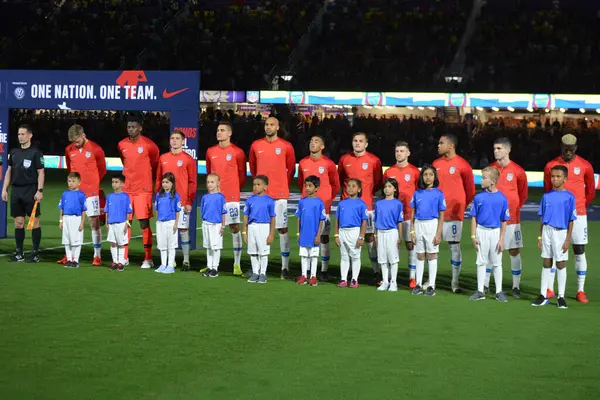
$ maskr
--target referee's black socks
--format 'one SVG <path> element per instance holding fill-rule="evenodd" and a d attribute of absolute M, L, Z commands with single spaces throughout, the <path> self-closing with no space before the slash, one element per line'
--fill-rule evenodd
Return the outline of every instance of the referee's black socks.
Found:
<path fill-rule="evenodd" d="M 16 249 L 16 253 L 21 254 L 23 253 L 23 247 L 25 236 L 25 229 L 23 228 L 15 228 L 15 235 Z"/>
<path fill-rule="evenodd" d="M 33 252 L 35 253 L 39 252 L 41 240 L 41 227 L 39 227 L 32 230 L 32 238 Z"/>

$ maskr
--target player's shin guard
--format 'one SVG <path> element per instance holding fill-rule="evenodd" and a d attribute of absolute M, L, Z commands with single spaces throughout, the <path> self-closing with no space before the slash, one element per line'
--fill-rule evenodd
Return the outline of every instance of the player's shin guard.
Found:
<path fill-rule="evenodd" d="M 327 272 L 328 270 L 328 266 L 330 258 L 330 244 L 329 242 L 327 243 L 321 243 L 320 247 L 321 253 L 321 271 L 323 272 Z"/>
<path fill-rule="evenodd" d="M 318 257 L 311 257 L 310 260 L 310 277 L 316 277 L 318 261 Z"/>
<path fill-rule="evenodd" d="M 549 287 L 551 271 L 551 268 L 543 268 L 542 271 L 541 277 L 541 281 L 540 294 L 544 296 L 545 298 L 547 295 L 547 291 Z"/>
<path fill-rule="evenodd" d="M 190 247 L 190 238 L 189 231 L 187 230 L 180 230 L 180 235 L 182 252 L 183 256 L 183 262 L 188 263 L 189 263 Z"/>
<path fill-rule="evenodd" d="M 388 263 L 384 263 L 379 266 L 381 267 L 382 279 L 383 283 L 389 283 L 390 268 Z"/>
<path fill-rule="evenodd" d="M 460 245 L 459 243 L 449 245 L 451 253 L 452 277 L 452 284 L 458 286 L 459 278 L 461 270 L 462 264 L 462 255 Z"/>
<path fill-rule="evenodd" d="M 494 276 L 496 290 L 496 294 L 500 293 L 502 290 L 502 283 L 503 275 L 502 266 L 494 266 L 492 267 Z"/>
<path fill-rule="evenodd" d="M 111 252 L 112 261 L 114 264 L 118 264 L 120 262 L 118 254 L 118 250 L 117 246 L 111 246 L 110 250 Z"/>
<path fill-rule="evenodd" d="M 148 228 L 142 229 L 142 236 L 145 256 L 144 260 L 152 260 L 152 231 L 150 227 L 146 227 Z M 172 266 L 174 265 L 170 265 L 168 266 Z"/>
<path fill-rule="evenodd" d="M 346 257 L 342 257 L 340 263 L 340 280 L 343 281 L 347 281 L 348 279 L 348 275 L 350 267 L 350 259 Z"/>
<path fill-rule="evenodd" d="M 416 280 L 417 286 L 422 287 L 423 283 L 423 276 L 424 272 L 425 260 L 423 260 L 417 259 L 416 264 Z"/>
<path fill-rule="evenodd" d="M 394 284 L 397 282 L 398 268 L 398 263 L 393 263 L 391 264 L 390 265 L 390 283 Z"/>
<path fill-rule="evenodd" d="M 250 257 L 251 259 L 252 273 L 258 275 L 260 272 L 260 257 L 257 255 L 251 255 Z"/>
<path fill-rule="evenodd" d="M 262 275 L 266 275 L 267 271 L 268 261 L 268 256 L 266 255 L 262 255 L 264 256 L 260 256 L 260 274 Z"/>
<path fill-rule="evenodd" d="M 374 241 L 372 242 L 367 242 L 367 247 L 369 256 L 371 263 L 372 269 L 374 273 L 378 273 L 379 271 L 379 266 L 377 258 L 377 248 Z"/>
<path fill-rule="evenodd" d="M 409 279 L 416 279 L 416 252 L 413 250 L 408 250 L 407 253 L 409 272 Z"/>
<path fill-rule="evenodd" d="M 510 255 L 511 264 L 511 268 L 513 283 L 513 288 L 520 288 L 520 283 L 522 270 L 522 266 L 521 255 L 519 254 L 515 256 Z"/>
<path fill-rule="evenodd" d="M 302 256 L 301 259 L 301 269 L 302 275 L 303 277 L 307 277 L 308 270 L 310 261 L 310 259 L 311 258 Z"/>
<path fill-rule="evenodd" d="M 160 250 L 161 260 L 161 266 L 167 266 L 168 264 L 168 252 L 166 249 L 162 249 Z"/>
<path fill-rule="evenodd" d="M 80 255 L 81 251 L 81 247 L 80 245 L 78 246 L 73 246 L 72 249 L 73 257 L 73 261 L 78 262 L 79 262 Z"/>
<path fill-rule="evenodd" d="M 73 257 L 71 247 L 70 245 L 65 245 L 65 253 L 67 261 L 72 261 L 73 259 Z"/>
<path fill-rule="evenodd" d="M 220 250 L 216 249 L 218 250 L 213 250 L 213 256 L 212 269 L 218 271 L 218 269 L 220 261 L 220 254 L 221 250 Z"/>
<path fill-rule="evenodd" d="M 437 258 L 435 259 L 428 260 L 428 274 L 429 286 L 430 286 L 434 289 L 435 289 L 435 285 L 437 274 L 438 265 L 438 261 Z"/>
<path fill-rule="evenodd" d="M 126 250 L 125 246 L 117 246 L 117 262 L 124 265 L 125 264 L 127 260 L 125 256 L 125 250 Z"/>
<path fill-rule="evenodd" d="M 173 248 L 168 250 L 168 254 L 167 265 L 170 267 L 174 267 L 175 263 L 175 259 L 176 249 Z"/>
<path fill-rule="evenodd" d="M 561 268 L 563 269 L 558 269 L 556 273 L 558 282 L 558 297 L 564 297 L 565 295 L 566 284 L 567 278 L 566 268 Z"/>
<path fill-rule="evenodd" d="M 491 277 L 493 267 L 491 266 L 487 266 L 486 269 L 486 271 L 484 283 L 484 287 L 488 287 L 489 289 Z"/>
<path fill-rule="evenodd" d="M 242 236 L 241 232 L 238 231 L 237 233 L 232 233 L 233 250 L 234 254 L 234 265 L 240 265 L 241 261 L 242 249 Z"/>
<path fill-rule="evenodd" d="M 478 265 L 477 268 L 477 287 L 479 292 L 484 293 L 484 287 L 486 270 L 486 266 L 484 265 Z"/>
<path fill-rule="evenodd" d="M 584 287 L 587 271 L 587 260 L 584 252 L 583 254 L 575 255 L 575 266 L 577 277 L 577 282 L 578 292 L 585 292 Z"/>
<path fill-rule="evenodd" d="M 94 257 L 101 257 L 102 230 L 99 228 L 96 230 L 92 230 L 92 239 L 94 251 Z"/>
<path fill-rule="evenodd" d="M 361 260 L 360 256 L 355 258 L 352 258 L 351 265 L 352 271 L 352 279 L 358 281 L 359 276 L 361 267 Z"/>
<path fill-rule="evenodd" d="M 287 232 L 283 234 L 279 233 L 280 241 L 280 246 L 282 261 L 282 270 L 289 270 L 290 245 L 289 234 Z"/>
<path fill-rule="evenodd" d="M 206 253 L 207 261 L 206 265 L 208 269 L 210 269 L 212 268 L 213 260 L 213 250 L 211 249 L 206 249 Z"/>

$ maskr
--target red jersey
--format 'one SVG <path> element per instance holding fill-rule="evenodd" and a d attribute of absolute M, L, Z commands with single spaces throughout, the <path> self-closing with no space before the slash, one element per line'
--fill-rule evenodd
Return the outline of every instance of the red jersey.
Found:
<path fill-rule="evenodd" d="M 156 174 L 156 186 L 155 193 L 160 190 L 162 183 L 162 176 L 169 171 L 175 175 L 176 191 L 180 197 L 182 206 L 192 205 L 196 195 L 197 185 L 197 163 L 194 158 L 184 151 L 179 152 L 181 153 L 176 154 L 169 152 L 160 156 Z"/>
<path fill-rule="evenodd" d="M 348 196 L 346 191 L 348 180 L 352 178 L 360 180 L 362 184 L 362 193 L 361 198 L 367 204 L 368 210 L 373 210 L 373 203 L 374 195 L 382 186 L 383 179 L 382 166 L 380 159 L 372 153 L 366 152 L 361 156 L 356 156 L 352 151 L 340 157 L 338 165 L 338 170 L 340 181 L 343 189 L 341 199 L 346 199 Z"/>
<path fill-rule="evenodd" d="M 544 168 L 544 188 L 545 192 L 552 190 L 551 175 L 551 168 L 557 165 L 565 166 L 568 170 L 568 178 L 565 184 L 565 189 L 569 191 L 575 196 L 576 202 L 577 215 L 586 215 L 587 209 L 595 197 L 595 181 L 593 168 L 589 162 L 577 155 L 569 164 L 560 156 L 553 160 L 549 161 Z"/>
<path fill-rule="evenodd" d="M 443 156 L 437 159 L 433 162 L 433 166 L 436 168 L 440 184 L 439 189 L 443 192 L 447 207 L 444 216 L 446 221 L 464 221 L 464 213 L 466 206 L 472 202 L 475 194 L 475 189 L 473 171 L 467 161 L 459 155 L 455 155 L 453 158 L 449 159 Z"/>
<path fill-rule="evenodd" d="M 293 147 L 288 141 L 278 138 L 270 142 L 264 138 L 254 141 L 250 149 L 249 158 L 250 170 L 253 177 L 257 175 L 264 175 L 268 177 L 269 183 L 267 190 L 267 194 L 274 199 L 289 199 L 289 186 L 293 179 L 295 171 L 295 155 Z"/>
<path fill-rule="evenodd" d="M 504 168 L 496 161 L 489 166 L 495 168 L 500 172 L 500 176 L 497 185 L 498 190 L 507 197 L 510 215 L 511 219 L 507 223 L 508 225 L 520 223 L 520 219 L 521 209 L 527 200 L 528 194 L 528 183 L 526 174 L 523 168 L 514 162 L 510 161 L 508 165 Z"/>
<path fill-rule="evenodd" d="M 206 164 L 207 174 L 214 173 L 220 176 L 220 192 L 225 196 L 226 202 L 239 202 L 241 190 L 246 180 L 246 157 L 243 150 L 233 144 L 223 147 L 216 145 L 208 148 L 206 152 Z"/>
<path fill-rule="evenodd" d="M 146 137 L 140 136 L 135 142 L 131 141 L 128 137 L 119 142 L 118 147 L 123 166 L 123 173 L 126 178 L 124 187 L 124 191 L 130 195 L 135 195 L 143 193 L 153 193 L 154 179 L 158 165 L 159 153 L 158 147 L 153 141 Z"/>
<path fill-rule="evenodd" d="M 313 175 L 320 178 L 320 186 L 317 192 L 317 196 L 324 202 L 326 213 L 330 213 L 332 203 L 340 189 L 340 182 L 336 167 L 332 160 L 321 154 L 321 158 L 315 160 L 308 156 L 304 158 L 299 162 L 298 173 L 298 182 L 299 186 L 302 190 L 302 196 L 305 197 L 306 195 L 304 184 L 306 177 Z"/>
<path fill-rule="evenodd" d="M 94 142 L 87 140 L 80 150 L 73 144 L 68 145 L 65 150 L 65 159 L 68 173 L 73 172 L 79 173 L 81 177 L 81 183 L 80 188 L 84 193 L 86 197 L 99 196 L 100 187 L 100 183 L 107 171 L 106 166 L 105 154 L 102 148 Z"/>
<path fill-rule="evenodd" d="M 420 170 L 409 162 L 404 168 L 397 165 L 392 166 L 386 170 L 383 176 L 383 180 L 390 178 L 396 179 L 398 183 L 398 187 L 399 191 L 398 195 L 398 199 L 402 202 L 404 215 L 404 220 L 409 220 L 412 216 L 413 211 L 410 205 L 413 195 L 418 186 L 418 183 L 420 175 Z"/>

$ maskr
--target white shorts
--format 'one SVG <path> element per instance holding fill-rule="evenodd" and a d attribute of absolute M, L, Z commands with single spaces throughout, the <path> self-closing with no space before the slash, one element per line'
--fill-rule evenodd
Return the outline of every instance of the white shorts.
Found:
<path fill-rule="evenodd" d="M 219 223 L 212 223 L 203 221 L 202 226 L 203 242 L 203 246 L 205 249 L 218 250 L 223 249 L 223 237 L 221 234 L 221 229 L 222 225 Z"/>
<path fill-rule="evenodd" d="M 521 228 L 521 224 L 512 224 L 506 226 L 504 241 L 504 249 L 506 250 L 523 248 L 523 242 Z"/>
<path fill-rule="evenodd" d="M 302 257 L 318 257 L 319 255 L 319 246 L 315 247 L 308 247 L 300 246 L 299 249 L 299 256 Z"/>
<path fill-rule="evenodd" d="M 236 224 L 240 224 L 241 220 L 240 219 L 241 212 L 240 209 L 240 202 L 228 202 L 225 204 L 225 208 L 227 212 L 225 222 L 226 225 Z"/>
<path fill-rule="evenodd" d="M 347 260 L 355 258 L 360 258 L 361 254 L 361 248 L 356 248 L 356 244 L 358 240 L 360 233 L 360 227 L 354 227 L 352 228 L 340 228 L 339 233 L 341 257 L 342 260 Z"/>
<path fill-rule="evenodd" d="M 368 210 L 367 213 L 367 221 L 366 234 L 374 234 L 376 229 L 375 230 L 374 214 L 374 210 Z"/>
<path fill-rule="evenodd" d="M 160 250 L 167 250 L 176 249 L 178 246 L 178 235 L 177 231 L 173 232 L 173 230 L 175 223 L 174 219 L 167 221 L 156 221 L 156 228 L 157 248 Z"/>
<path fill-rule="evenodd" d="M 398 241 L 399 237 L 397 229 L 393 229 L 389 230 L 377 230 L 377 260 L 379 264 L 393 264 L 399 262 L 399 256 Z"/>
<path fill-rule="evenodd" d="M 439 244 L 434 246 L 433 241 L 437 231 L 438 223 L 438 219 L 434 219 L 430 220 L 415 220 L 415 224 L 414 229 L 416 238 L 415 249 L 416 253 L 420 254 L 427 253 L 431 254 L 435 253 L 439 253 Z"/>
<path fill-rule="evenodd" d="M 84 232 L 79 230 L 80 225 L 82 220 L 82 216 L 68 215 L 63 215 L 62 245 L 80 246 L 82 245 L 84 236 Z"/>
<path fill-rule="evenodd" d="M 184 213 L 182 209 L 179 215 L 178 225 L 178 229 L 182 229 L 186 230 L 189 229 L 190 219 L 191 213 L 189 214 Z"/>
<path fill-rule="evenodd" d="M 574 245 L 584 245 L 588 243 L 587 226 L 587 215 L 578 215 L 576 220 L 573 221 L 572 238 L 571 243 Z"/>
<path fill-rule="evenodd" d="M 248 225 L 248 229 L 247 233 L 248 237 L 248 246 L 247 253 L 251 255 L 257 255 L 264 256 L 270 254 L 270 245 L 267 244 L 267 239 L 269 235 L 270 229 L 270 224 L 258 223 L 253 223 Z"/>
<path fill-rule="evenodd" d="M 288 211 L 287 206 L 288 204 L 286 199 L 279 199 L 275 201 L 275 215 L 276 213 L 275 222 L 275 228 L 277 229 L 288 228 L 288 214 L 287 216 Z"/>
<path fill-rule="evenodd" d="M 502 266 L 502 253 L 498 254 L 496 250 L 500 237 L 500 228 L 487 228 L 478 225 L 476 229 L 476 237 L 479 242 L 479 247 L 477 253 L 476 264 L 479 266 L 486 266 L 490 265 L 495 267 Z"/>
<path fill-rule="evenodd" d="M 444 221 L 442 231 L 442 240 L 449 242 L 460 242 L 462 234 L 463 221 Z"/>
<path fill-rule="evenodd" d="M 544 224 L 542 231 L 542 252 L 541 254 L 542 258 L 546 258 L 553 259 L 555 262 L 568 261 L 568 251 L 564 252 L 561 250 L 567 236 L 567 230 L 554 228 Z"/>
<path fill-rule="evenodd" d="M 126 222 L 117 223 L 109 224 L 109 229 L 107 237 L 107 242 L 114 243 L 118 246 L 123 246 L 129 243 L 129 239 L 127 231 L 124 232 L 127 228 Z"/>
<path fill-rule="evenodd" d="M 326 217 L 324 221 L 323 229 L 321 233 L 321 235 L 325 235 L 326 236 L 330 235 L 331 231 L 331 223 L 330 214 L 326 214 Z"/>
<path fill-rule="evenodd" d="M 87 209 L 86 214 L 89 217 L 93 217 L 100 216 L 101 212 L 99 201 L 99 196 L 91 196 L 86 198 L 85 203 Z"/>
<path fill-rule="evenodd" d="M 402 236 L 404 241 L 407 242 L 412 242 L 412 238 L 410 233 L 412 229 L 412 222 L 413 221 L 409 220 L 407 221 L 403 221 L 402 224 Z"/>

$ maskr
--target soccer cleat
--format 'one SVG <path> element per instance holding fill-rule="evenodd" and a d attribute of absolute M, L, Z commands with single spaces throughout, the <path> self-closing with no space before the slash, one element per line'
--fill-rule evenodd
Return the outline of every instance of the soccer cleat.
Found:
<path fill-rule="evenodd" d="M 348 285 L 347 281 L 340 281 L 338 285 L 336 285 L 340 288 L 344 288 L 348 287 Z"/>
<path fill-rule="evenodd" d="M 259 279 L 259 275 L 254 273 L 252 273 L 252 274 L 248 280 L 247 281 L 247 282 L 252 283 L 257 283 Z"/>
<path fill-rule="evenodd" d="M 417 285 L 416 287 L 412 289 L 411 294 L 414 295 L 419 295 L 423 294 L 423 291 L 421 287 Z"/>
<path fill-rule="evenodd" d="M 64 257 L 57 261 L 57 264 L 60 264 L 65 265 L 67 263 L 67 259 L 66 254 Z"/>
<path fill-rule="evenodd" d="M 508 301 L 504 292 L 500 292 L 496 294 L 495 299 L 500 302 L 508 302 Z"/>
<path fill-rule="evenodd" d="M 208 268 L 203 268 L 204 270 L 201 275 L 204 277 L 209 277 L 210 275 L 210 269 Z"/>
<path fill-rule="evenodd" d="M 182 265 L 181 270 L 182 272 L 186 272 L 191 270 L 191 266 L 189 262 L 183 262 Z"/>
<path fill-rule="evenodd" d="M 112 263 L 112 264 L 109 268 L 110 271 L 116 271 L 118 266 L 118 264 L 116 263 Z"/>
<path fill-rule="evenodd" d="M 93 257 L 92 266 L 102 266 L 102 262 L 101 257 L 97 256 Z"/>
<path fill-rule="evenodd" d="M 531 305 L 536 307 L 541 306 L 545 306 L 547 303 L 548 305 L 548 299 L 544 297 L 541 293 Z"/>
<path fill-rule="evenodd" d="M 484 287 L 484 294 L 488 294 L 489 292 L 489 287 L 485 286 Z"/>
<path fill-rule="evenodd" d="M 453 293 L 462 293 L 462 289 L 459 286 L 459 282 L 457 281 L 452 281 L 451 284 L 451 288 Z"/>
<path fill-rule="evenodd" d="M 142 264 L 141 265 L 141 269 L 150 269 L 154 267 L 153 261 L 151 260 L 144 260 Z"/>
<path fill-rule="evenodd" d="M 388 291 L 395 292 L 399 291 L 398 290 L 398 288 L 397 283 L 390 283 L 390 285 Z"/>
<path fill-rule="evenodd" d="M 550 299 L 555 297 L 555 294 L 553 290 L 551 289 L 547 289 L 546 296 L 547 299 Z"/>
<path fill-rule="evenodd" d="M 80 267 L 79 262 L 73 261 L 71 264 L 71 268 L 78 268 Z"/>
<path fill-rule="evenodd" d="M 299 277 L 296 282 L 299 285 L 303 285 L 307 284 L 307 278 L 303 275 Z"/>
<path fill-rule="evenodd" d="M 312 287 L 318 286 L 317 276 L 316 278 L 316 276 L 312 276 L 309 281 L 310 286 L 314 286 Z"/>
<path fill-rule="evenodd" d="M 267 283 L 267 279 L 265 274 L 260 274 L 258 279 L 257 283 L 262 284 L 263 284 Z"/>
<path fill-rule="evenodd" d="M 416 283 L 416 279 L 412 278 L 410 279 L 409 280 L 409 287 L 410 289 L 414 289 L 417 285 Z"/>
<path fill-rule="evenodd" d="M 589 302 L 587 298 L 586 293 L 582 291 L 578 291 L 576 297 L 576 301 L 579 302 L 583 303 L 587 303 Z M 565 309 L 566 307 L 566 302 L 565 304 Z M 564 301 L 564 298 L 563 299 Z"/>
<path fill-rule="evenodd" d="M 521 298 L 521 293 L 519 288 L 516 287 L 512 289 L 512 293 L 513 297 L 517 299 Z"/>
<path fill-rule="evenodd" d="M 172 266 L 167 266 L 163 272 L 163 274 L 174 274 L 175 272 L 175 268 Z"/>
<path fill-rule="evenodd" d="M 9 262 L 21 262 L 25 261 L 24 255 L 21 253 L 15 253 L 9 260 Z"/>
<path fill-rule="evenodd" d="M 167 267 L 163 265 L 160 265 L 162 266 L 158 266 L 160 267 L 158 268 L 153 272 L 160 273 L 164 273 L 164 271 L 165 271 Z"/>
<path fill-rule="evenodd" d="M 211 278 L 215 278 L 219 276 L 218 271 L 215 269 L 210 269 L 209 272 L 209 277 Z"/>
<path fill-rule="evenodd" d="M 385 291 L 389 290 L 390 284 L 385 282 L 384 282 L 376 289 L 379 291 Z"/>
<path fill-rule="evenodd" d="M 234 265 L 233 268 L 233 275 L 236 276 L 241 276 L 242 274 L 241 266 L 239 265 Z"/>
<path fill-rule="evenodd" d="M 429 286 L 426 290 L 425 292 L 425 296 L 429 296 L 432 297 L 436 295 L 435 289 L 433 287 Z"/>
<path fill-rule="evenodd" d="M 289 277 L 289 270 L 287 269 L 282 269 L 280 279 L 283 280 L 287 280 Z"/>
<path fill-rule="evenodd" d="M 485 294 L 479 291 L 475 291 L 469 298 L 469 300 L 477 301 L 480 300 L 485 300 Z"/>
<path fill-rule="evenodd" d="M 566 301 L 564 297 L 559 297 L 557 300 L 557 305 L 559 309 L 567 309 L 568 307 Z M 580 293 L 582 293 L 581 291 Z"/>
<path fill-rule="evenodd" d="M 25 261 L 28 263 L 38 263 L 40 262 L 40 258 L 38 253 L 37 252 L 33 252 L 30 257 Z"/>
<path fill-rule="evenodd" d="M 353 279 L 350 284 L 349 287 L 352 288 L 358 288 L 359 286 L 358 282 L 356 282 L 358 281 Z"/>
<path fill-rule="evenodd" d="M 72 268 L 73 266 L 73 262 L 71 261 L 67 261 L 64 265 L 65 268 Z"/>
<path fill-rule="evenodd" d="M 328 272 L 326 271 L 321 271 L 321 272 L 318 279 L 319 279 L 320 282 L 328 282 L 329 280 Z"/>
<path fill-rule="evenodd" d="M 124 270 L 124 265 L 122 264 L 118 264 L 117 267 L 117 272 L 123 272 Z"/>

